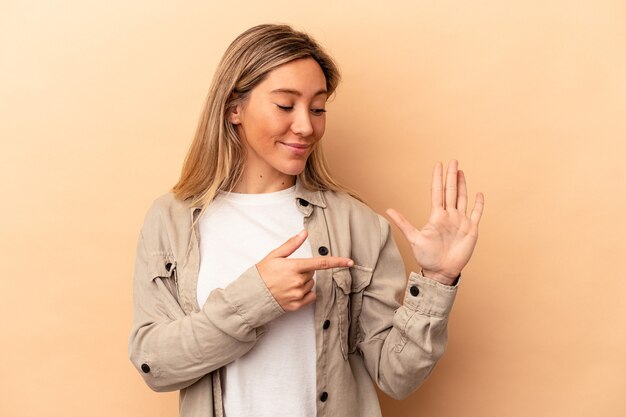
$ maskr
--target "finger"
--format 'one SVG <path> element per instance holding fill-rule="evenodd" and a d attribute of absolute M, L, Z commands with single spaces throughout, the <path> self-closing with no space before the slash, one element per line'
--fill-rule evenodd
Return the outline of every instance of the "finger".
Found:
<path fill-rule="evenodd" d="M 431 193 L 431 204 L 432 208 L 443 208 L 443 189 L 442 170 L 443 170 L 441 162 L 438 161 L 435 165 L 433 172 L 432 180 Z"/>
<path fill-rule="evenodd" d="M 316 297 L 316 292 L 307 292 L 301 299 L 297 300 L 291 301 L 285 304 L 281 304 L 281 307 L 286 311 L 292 312 L 300 309 L 307 305 L 308 305 L 315 301 Z"/>
<path fill-rule="evenodd" d="M 446 177 L 445 196 L 445 208 L 448 209 L 456 208 L 457 204 L 457 179 L 458 161 L 453 160 L 449 163 Z"/>
<path fill-rule="evenodd" d="M 464 215 L 466 214 L 467 202 L 468 198 L 467 189 L 467 185 L 463 170 L 458 170 L 458 191 L 457 210 Z"/>
<path fill-rule="evenodd" d="M 306 239 L 308 234 L 307 234 L 306 230 L 302 230 L 301 232 L 289 239 L 283 244 L 277 248 L 273 250 L 270 254 L 271 257 L 281 257 L 285 258 L 289 256 L 295 252 L 303 243 Z"/>
<path fill-rule="evenodd" d="M 299 284 L 303 286 L 305 285 L 309 282 L 312 281 L 315 271 L 306 271 L 304 272 L 300 272 L 299 274 L 301 277 L 301 284 Z"/>
<path fill-rule="evenodd" d="M 481 192 L 477 193 L 475 202 L 474 207 L 471 214 L 471 220 L 477 225 L 478 225 L 482 215 L 484 207 L 484 196 Z"/>
<path fill-rule="evenodd" d="M 416 229 L 402 214 L 397 211 L 393 209 L 388 209 L 386 212 L 396 225 L 402 232 L 409 242 L 412 243 L 413 235 Z"/>
<path fill-rule="evenodd" d="M 314 292 L 308 292 L 303 298 L 300 304 L 300 308 L 312 303 L 313 302 L 315 301 L 316 297 L 316 293 Z"/>
<path fill-rule="evenodd" d="M 313 285 L 308 283 L 307 282 L 306 286 L 302 286 L 291 289 L 288 294 L 288 298 L 293 302 L 300 302 L 311 290 Z"/>
<path fill-rule="evenodd" d="M 315 284 L 315 282 L 313 279 L 309 279 L 302 287 L 303 291 L 306 293 L 310 292 L 313 288 Z"/>
<path fill-rule="evenodd" d="M 354 263 L 351 259 L 347 258 L 330 256 L 322 256 L 320 257 L 308 258 L 294 259 L 297 263 L 296 268 L 297 271 L 302 272 L 322 270 L 343 267 L 350 267 L 354 265 Z"/>

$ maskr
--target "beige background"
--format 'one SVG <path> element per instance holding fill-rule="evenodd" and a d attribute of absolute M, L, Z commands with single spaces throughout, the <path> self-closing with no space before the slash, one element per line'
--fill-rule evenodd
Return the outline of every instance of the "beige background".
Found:
<path fill-rule="evenodd" d="M 0 230 L 1 281 L 0 416 L 175 416 L 177 411 L 177 393 L 151 393 L 126 358 L 126 347 L 131 315 L 131 278 L 136 237 L 148 204 L 175 183 L 217 61 L 231 40 L 250 25 L 267 22 L 287 22 L 314 35 L 336 57 L 345 79 L 329 109 L 325 146 L 337 178 L 361 192 L 375 210 L 397 207 L 420 226 L 428 216 L 430 171 L 435 161 L 457 158 L 467 173 L 471 193 L 485 192 L 486 204 L 479 243 L 465 276 L 451 319 L 449 349 L 433 374 L 419 391 L 400 403 L 381 395 L 385 416 L 623 416 L 626 411 L 626 331 L 625 229 L 626 201 L 624 165 L 626 130 L 626 2 L 618 0 L 466 1 L 257 2 L 153 1 L 0 1 L 0 176 L 2 183 Z M 396 234 L 403 253 L 409 255 L 407 244 Z"/>

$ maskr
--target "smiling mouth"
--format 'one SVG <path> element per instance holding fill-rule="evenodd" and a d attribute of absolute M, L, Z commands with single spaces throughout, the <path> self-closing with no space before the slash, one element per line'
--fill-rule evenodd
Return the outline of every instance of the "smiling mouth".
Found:
<path fill-rule="evenodd" d="M 311 145 L 294 143 L 278 142 L 281 144 L 286 148 L 293 153 L 297 155 L 303 155 L 307 153 Z"/>

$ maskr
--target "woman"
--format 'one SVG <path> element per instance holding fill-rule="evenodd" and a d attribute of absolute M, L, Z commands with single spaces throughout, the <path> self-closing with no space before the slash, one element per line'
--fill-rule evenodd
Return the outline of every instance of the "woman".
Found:
<path fill-rule="evenodd" d="M 380 416 L 380 409 L 372 380 L 391 397 L 404 398 L 426 378 L 445 349 L 447 317 L 454 300 L 458 279 L 474 248 L 484 199 L 480 192 L 469 218 L 466 214 L 467 196 L 465 179 L 455 160 L 449 165 L 444 186 L 441 163 L 434 168 L 432 212 L 428 223 L 420 232 L 394 210 L 387 211 L 410 242 L 423 272 L 411 274 L 408 282 L 387 222 L 343 189 L 330 177 L 319 144 L 325 129 L 325 104 L 339 83 L 339 73 L 331 58 L 308 36 L 283 25 L 259 25 L 241 34 L 229 47 L 219 65 L 180 179 L 170 193 L 156 200 L 147 215 L 139 238 L 134 281 L 134 319 L 129 345 L 129 357 L 151 388 L 157 391 L 180 390 L 180 416 Z"/>

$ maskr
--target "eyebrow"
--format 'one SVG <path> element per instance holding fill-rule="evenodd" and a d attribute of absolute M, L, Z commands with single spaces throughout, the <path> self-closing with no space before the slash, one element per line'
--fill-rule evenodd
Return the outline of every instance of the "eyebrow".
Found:
<path fill-rule="evenodd" d="M 299 97 L 303 95 L 302 94 L 301 92 L 297 90 L 285 88 L 280 88 L 272 91 L 269 93 L 283 93 L 295 95 Z M 328 94 L 326 90 L 322 89 L 320 90 L 314 94 L 314 96 L 323 95 L 323 94 L 327 95 Z"/>

